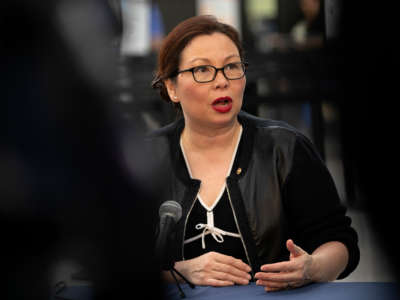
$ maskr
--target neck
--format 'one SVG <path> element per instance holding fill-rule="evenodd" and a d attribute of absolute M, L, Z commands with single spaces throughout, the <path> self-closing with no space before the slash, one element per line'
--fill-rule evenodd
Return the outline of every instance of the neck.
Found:
<path fill-rule="evenodd" d="M 232 142 L 236 141 L 236 138 L 239 132 L 240 125 L 237 119 L 232 124 L 219 128 L 194 128 L 190 125 L 186 125 L 182 133 L 182 141 L 184 145 L 192 149 L 205 150 L 210 150 L 218 148 L 224 148 L 232 144 Z"/>

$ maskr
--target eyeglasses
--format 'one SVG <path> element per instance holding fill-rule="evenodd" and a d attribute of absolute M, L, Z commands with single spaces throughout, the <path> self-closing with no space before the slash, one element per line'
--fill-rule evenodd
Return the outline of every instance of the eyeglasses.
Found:
<path fill-rule="evenodd" d="M 213 81 L 216 78 L 217 72 L 221 70 L 226 79 L 231 80 L 236 80 L 244 77 L 246 68 L 248 65 L 247 63 L 239 62 L 233 62 L 235 63 L 230 63 L 220 68 L 217 68 L 211 65 L 203 65 L 194 67 L 176 72 L 176 76 L 177 75 L 184 72 L 192 72 L 193 77 L 196 82 L 201 83 L 205 83 Z"/>

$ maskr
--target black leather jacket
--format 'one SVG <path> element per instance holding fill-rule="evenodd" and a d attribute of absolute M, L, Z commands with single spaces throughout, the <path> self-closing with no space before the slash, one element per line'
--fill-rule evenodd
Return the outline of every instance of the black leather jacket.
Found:
<path fill-rule="evenodd" d="M 254 275 L 262 264 L 276 262 L 289 259 L 285 243 L 288 238 L 292 238 L 295 243 L 310 253 L 323 243 L 330 241 L 341 241 L 347 246 L 349 253 L 349 263 L 339 278 L 345 277 L 355 269 L 359 260 L 359 252 L 356 232 L 350 227 L 351 219 L 345 215 L 346 208 L 342 206 L 332 179 L 323 162 L 309 140 L 294 128 L 283 122 L 263 119 L 253 116 L 242 111 L 237 118 L 244 128 L 237 156 L 230 176 L 226 179 L 227 185 L 228 197 L 234 212 L 234 218 L 241 235 L 247 258 Z M 176 261 L 185 259 L 183 243 L 188 212 L 192 209 L 201 181 L 190 178 L 179 145 L 179 140 L 185 121 L 181 119 L 152 133 L 149 137 L 158 153 L 159 167 L 168 183 L 164 183 L 163 198 L 159 201 L 174 200 L 182 205 L 182 217 L 178 223 L 175 240 L 170 246 Z"/>

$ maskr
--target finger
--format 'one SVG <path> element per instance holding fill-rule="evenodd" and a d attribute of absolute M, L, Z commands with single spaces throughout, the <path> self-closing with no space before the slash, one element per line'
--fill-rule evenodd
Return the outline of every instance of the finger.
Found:
<path fill-rule="evenodd" d="M 251 278 L 250 274 L 237 268 L 234 266 L 229 265 L 221 263 L 216 263 L 215 267 L 214 265 L 214 270 L 230 274 L 239 278 L 250 280 Z"/>
<path fill-rule="evenodd" d="M 258 279 L 265 281 L 282 282 L 291 282 L 302 281 L 303 279 L 302 273 L 299 271 L 295 271 L 297 272 L 287 272 L 275 273 L 263 272 L 259 272 L 255 274 L 255 278 Z"/>
<path fill-rule="evenodd" d="M 283 261 L 285 262 L 281 262 L 270 264 L 266 264 L 261 266 L 261 271 L 268 272 L 289 272 L 293 271 L 297 269 L 295 264 L 291 261 Z"/>
<path fill-rule="evenodd" d="M 265 282 L 261 282 L 257 284 L 263 286 L 264 286 L 264 290 L 268 292 L 274 292 L 282 290 L 287 290 L 288 288 L 288 284 L 286 283 L 279 283 Z"/>
<path fill-rule="evenodd" d="M 213 254 L 215 257 L 216 261 L 224 264 L 231 265 L 247 273 L 248 272 L 252 271 L 251 270 L 250 266 L 243 262 L 242 260 L 234 258 L 234 257 L 226 255 L 220 253 L 214 252 Z"/>
<path fill-rule="evenodd" d="M 258 285 L 270 288 L 287 288 L 288 285 L 287 282 L 279 282 L 269 281 L 261 280 L 257 280 L 256 283 L 256 285 Z"/>
<path fill-rule="evenodd" d="M 219 280 L 226 281 L 234 282 L 234 283 L 242 285 L 246 285 L 249 284 L 249 279 L 245 277 L 236 276 L 229 273 L 219 271 L 215 271 L 211 273 L 211 278 L 215 278 Z"/>
<path fill-rule="evenodd" d="M 265 287 L 264 290 L 268 292 L 274 292 L 286 289 L 284 288 L 277 288 L 269 287 Z"/>
<path fill-rule="evenodd" d="M 231 286 L 235 284 L 233 281 L 219 280 L 220 279 L 210 278 L 206 280 L 206 284 L 205 285 L 215 286 L 218 287 L 227 286 Z"/>
<path fill-rule="evenodd" d="M 290 252 L 290 256 L 291 258 L 296 257 L 302 255 L 306 253 L 302 248 L 296 245 L 293 241 L 294 240 L 288 239 L 286 243 L 286 246 L 289 252 Z"/>

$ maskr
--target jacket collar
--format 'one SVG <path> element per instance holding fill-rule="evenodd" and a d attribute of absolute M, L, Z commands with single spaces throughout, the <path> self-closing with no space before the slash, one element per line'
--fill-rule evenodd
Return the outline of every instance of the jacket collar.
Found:
<path fill-rule="evenodd" d="M 239 180 L 247 171 L 252 153 L 254 138 L 255 126 L 247 116 L 248 113 L 240 112 L 238 116 L 238 122 L 243 126 L 243 131 L 237 154 L 229 178 Z M 186 185 L 193 185 L 197 186 L 200 182 L 199 180 L 193 179 L 190 176 L 186 166 L 180 146 L 179 140 L 184 127 L 184 119 L 180 117 L 174 124 L 168 138 L 172 164 L 175 173 L 179 180 Z"/>

